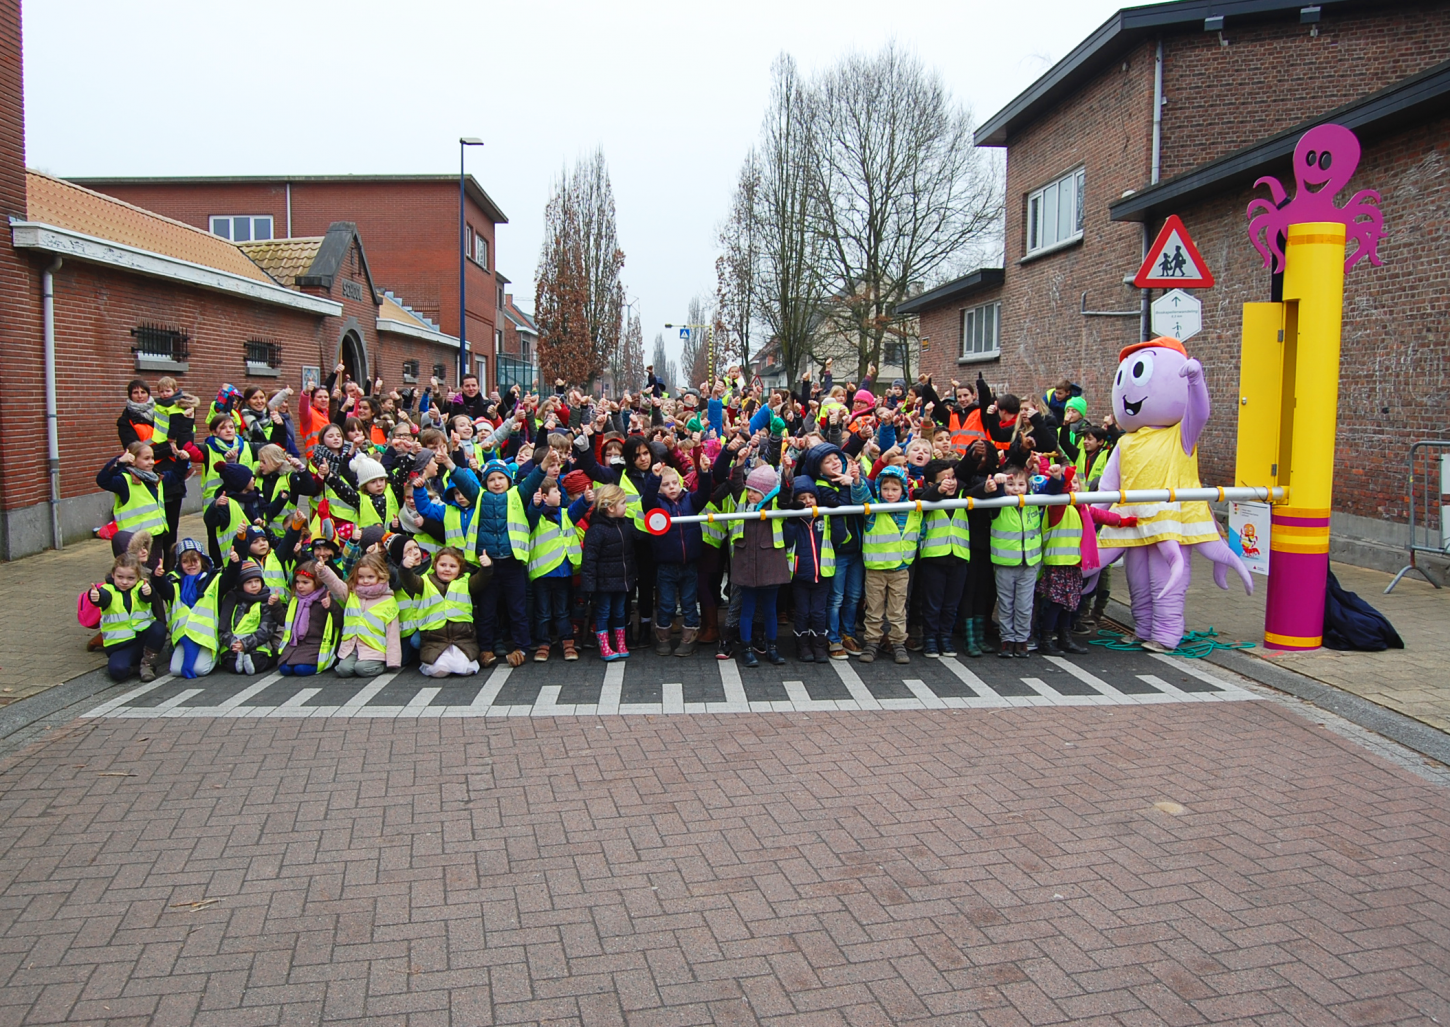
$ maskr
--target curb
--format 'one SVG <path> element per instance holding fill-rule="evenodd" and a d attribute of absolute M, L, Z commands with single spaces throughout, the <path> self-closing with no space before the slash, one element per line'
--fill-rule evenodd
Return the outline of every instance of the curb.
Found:
<path fill-rule="evenodd" d="M 1289 670 L 1237 650 L 1214 650 L 1205 661 L 1234 672 L 1265 686 L 1311 703 L 1356 725 L 1379 734 L 1440 763 L 1450 765 L 1450 735 L 1420 721 L 1298 672 Z M 1119 623 L 1131 627 L 1134 623 L 1130 609 L 1119 601 L 1109 599 L 1108 614 Z"/>
<path fill-rule="evenodd" d="M 79 705 L 112 688 L 123 687 L 113 683 L 104 667 L 86 673 L 0 708 L 0 739 L 4 739 L 72 706 Z"/>

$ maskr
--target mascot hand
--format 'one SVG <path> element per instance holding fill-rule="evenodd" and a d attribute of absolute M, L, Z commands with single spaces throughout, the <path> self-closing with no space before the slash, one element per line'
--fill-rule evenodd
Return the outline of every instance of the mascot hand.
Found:
<path fill-rule="evenodd" d="M 1197 383 L 1203 379 L 1203 369 L 1201 363 L 1195 359 L 1189 358 L 1181 368 L 1178 373 L 1179 377 L 1185 377 L 1189 379 L 1191 383 Z"/>
<path fill-rule="evenodd" d="M 1131 528 L 1136 526 L 1138 522 L 1138 518 L 1135 516 L 1128 515 L 1126 516 L 1121 516 L 1119 520 L 1119 527 Z"/>

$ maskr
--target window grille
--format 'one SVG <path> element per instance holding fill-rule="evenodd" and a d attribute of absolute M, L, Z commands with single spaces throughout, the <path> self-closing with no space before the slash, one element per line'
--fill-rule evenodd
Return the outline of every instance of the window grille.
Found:
<path fill-rule="evenodd" d="M 180 362 L 186 361 L 189 357 L 189 336 L 183 330 L 148 324 L 144 324 L 131 329 L 131 334 L 136 341 L 136 345 L 132 347 L 132 352 L 143 356 L 160 358 Z"/>

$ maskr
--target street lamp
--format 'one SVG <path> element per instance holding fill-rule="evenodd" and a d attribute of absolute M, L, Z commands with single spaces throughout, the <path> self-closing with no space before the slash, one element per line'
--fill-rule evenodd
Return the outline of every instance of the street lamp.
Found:
<path fill-rule="evenodd" d="M 714 328 L 713 324 L 673 324 L 667 323 L 664 327 L 668 329 L 679 328 L 688 329 L 692 331 L 702 329 L 706 332 L 707 354 L 707 379 L 713 381 L 715 376 L 714 367 L 714 357 L 713 338 Z"/>
<path fill-rule="evenodd" d="M 464 157 L 468 146 L 484 146 L 483 140 L 474 137 L 460 137 L 459 214 L 459 276 L 460 298 L 459 351 L 459 367 L 458 376 L 460 389 L 464 377 L 468 372 L 468 349 L 466 333 L 466 261 L 465 178 Z M 486 383 L 480 383 L 481 387 Z"/>

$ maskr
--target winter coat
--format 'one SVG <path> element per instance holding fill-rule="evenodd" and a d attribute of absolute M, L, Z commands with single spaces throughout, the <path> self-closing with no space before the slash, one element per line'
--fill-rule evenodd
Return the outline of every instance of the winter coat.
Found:
<path fill-rule="evenodd" d="M 244 653 L 253 653 L 263 646 L 274 647 L 280 639 L 279 621 L 285 614 L 286 606 L 280 603 L 268 605 L 271 590 L 264 587 L 256 596 L 249 595 L 239 587 L 226 593 L 222 598 L 219 612 L 220 650 L 228 650 L 234 641 L 241 641 Z M 247 608 L 255 604 L 261 604 L 260 620 L 255 631 L 246 635 L 235 635 L 232 628 L 248 612 Z"/>
<path fill-rule="evenodd" d="M 703 543 L 701 526 L 697 523 L 675 524 L 664 535 L 650 535 L 651 547 L 656 564 L 684 564 L 696 562 L 701 554 Z M 682 492 L 676 501 L 659 494 L 660 479 L 652 474 L 647 477 L 641 497 L 642 510 L 658 508 L 665 510 L 671 517 L 699 514 L 710 501 L 711 476 L 698 475 L 694 492 Z"/>
<path fill-rule="evenodd" d="M 771 587 L 788 583 L 793 579 L 786 549 L 775 547 L 772 520 L 747 519 L 742 522 L 743 531 L 731 544 L 730 578 L 732 583 L 747 588 Z M 790 485 L 784 485 L 781 492 L 766 502 L 767 507 L 786 508 L 791 501 Z M 736 495 L 737 509 L 745 509 L 745 490 L 742 482 Z"/>
<path fill-rule="evenodd" d="M 586 592 L 626 592 L 632 588 L 636 580 L 634 542 L 637 534 L 630 517 L 615 518 L 597 509 L 592 515 L 590 524 L 584 539 L 581 569 L 581 587 Z"/>

